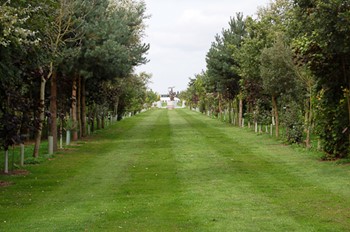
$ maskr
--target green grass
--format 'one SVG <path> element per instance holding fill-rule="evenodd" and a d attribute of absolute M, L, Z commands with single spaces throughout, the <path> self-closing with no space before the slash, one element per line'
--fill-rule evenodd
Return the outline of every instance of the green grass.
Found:
<path fill-rule="evenodd" d="M 304 149 L 285 146 L 267 136 L 256 135 L 246 130 L 233 127 L 188 110 L 154 110 L 124 120 L 96 134 L 90 139 L 71 147 L 69 151 L 56 154 L 54 159 L 38 165 L 26 166 L 30 173 L 26 176 L 1 176 L 0 180 L 12 182 L 9 187 L 0 187 L 0 231 L 199 231 L 348 231 L 350 227 L 350 166 L 318 161 L 321 154 L 308 152 Z"/>

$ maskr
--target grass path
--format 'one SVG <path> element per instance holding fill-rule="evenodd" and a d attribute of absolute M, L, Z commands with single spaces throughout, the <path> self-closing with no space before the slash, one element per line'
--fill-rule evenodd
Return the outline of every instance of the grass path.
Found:
<path fill-rule="evenodd" d="M 0 188 L 0 231 L 201 231 L 350 231 L 350 166 L 337 166 L 331 163 L 320 162 L 312 155 L 282 145 L 271 139 L 229 126 L 187 110 L 155 110 L 125 120 L 103 131 L 99 131 L 93 140 L 84 142 L 72 147 L 68 152 L 56 155 L 56 158 L 41 165 L 28 167 L 31 174 L 27 176 L 0 176 L 0 180 L 13 181 L 14 185 Z"/>

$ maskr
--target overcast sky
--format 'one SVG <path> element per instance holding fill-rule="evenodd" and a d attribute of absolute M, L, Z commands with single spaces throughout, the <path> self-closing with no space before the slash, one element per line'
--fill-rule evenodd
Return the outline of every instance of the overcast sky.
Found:
<path fill-rule="evenodd" d="M 235 16 L 237 12 L 243 12 L 244 16 L 255 14 L 259 6 L 266 6 L 271 0 L 145 0 L 147 8 L 147 14 L 151 15 L 150 19 L 146 20 L 147 27 L 146 32 L 145 42 L 150 43 L 150 50 L 147 56 L 150 62 L 147 64 L 137 68 L 137 72 L 145 71 L 152 74 L 152 82 L 149 87 L 159 93 L 168 93 L 168 87 L 174 86 L 176 91 L 186 90 L 190 78 L 206 69 L 205 57 L 217 33 L 221 33 L 222 28 L 227 28 L 230 17 Z"/>

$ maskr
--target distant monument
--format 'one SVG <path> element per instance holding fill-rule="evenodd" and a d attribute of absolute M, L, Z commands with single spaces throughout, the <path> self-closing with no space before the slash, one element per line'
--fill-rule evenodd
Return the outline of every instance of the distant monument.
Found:
<path fill-rule="evenodd" d="M 170 101 L 167 102 L 167 107 L 170 111 L 171 110 L 175 108 L 175 103 L 174 101 L 176 93 L 172 90 L 176 87 L 170 87 L 168 88 Z"/>

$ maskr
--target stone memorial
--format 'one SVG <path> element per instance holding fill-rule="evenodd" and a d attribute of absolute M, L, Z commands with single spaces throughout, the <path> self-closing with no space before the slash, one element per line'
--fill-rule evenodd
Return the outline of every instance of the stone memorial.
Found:
<path fill-rule="evenodd" d="M 167 109 L 172 110 L 175 108 L 175 103 L 174 98 L 175 100 L 175 95 L 176 95 L 174 91 L 173 92 L 174 87 L 170 87 L 168 88 L 169 92 L 169 97 L 170 99 L 167 103 Z"/>

